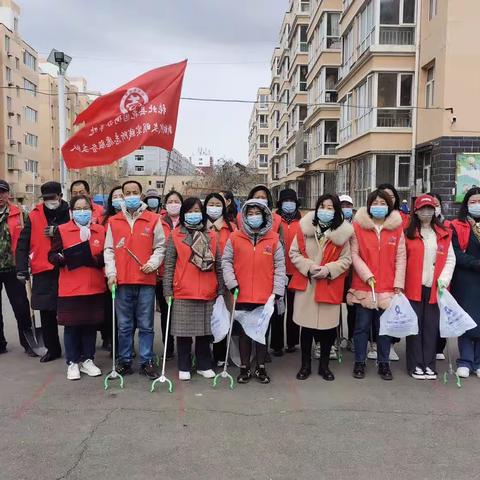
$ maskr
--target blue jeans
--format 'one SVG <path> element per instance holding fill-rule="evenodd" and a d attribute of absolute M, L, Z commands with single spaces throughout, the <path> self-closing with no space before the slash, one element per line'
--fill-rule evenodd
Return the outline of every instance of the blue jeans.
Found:
<path fill-rule="evenodd" d="M 154 325 L 154 315 L 155 287 L 147 285 L 118 285 L 115 303 L 115 309 L 117 318 L 118 332 L 118 358 L 120 364 L 131 364 L 133 357 L 133 344 L 132 340 L 134 333 L 134 320 L 136 320 L 139 331 L 139 348 L 140 364 L 145 364 L 153 359 Z"/>
<path fill-rule="evenodd" d="M 89 326 L 65 326 L 64 331 L 64 336 L 65 356 L 67 364 L 72 363 L 77 363 L 89 359 L 93 360 L 95 353 L 95 347 L 97 332 L 97 327 L 88 325 Z"/>
<path fill-rule="evenodd" d="M 467 333 L 459 337 L 458 339 L 459 357 L 457 361 L 457 367 L 467 367 L 470 371 L 474 371 L 480 368 L 480 338 L 476 337 L 469 337 Z"/>
<path fill-rule="evenodd" d="M 365 308 L 358 304 L 356 308 L 355 328 L 353 337 L 355 349 L 355 362 L 366 362 L 367 346 L 372 326 L 372 322 L 378 326 L 380 317 L 384 311 L 380 309 L 378 310 Z M 392 337 L 388 336 L 382 336 L 378 335 L 377 340 L 377 357 L 378 363 L 389 363 L 389 358 L 390 348 L 392 341 Z"/>

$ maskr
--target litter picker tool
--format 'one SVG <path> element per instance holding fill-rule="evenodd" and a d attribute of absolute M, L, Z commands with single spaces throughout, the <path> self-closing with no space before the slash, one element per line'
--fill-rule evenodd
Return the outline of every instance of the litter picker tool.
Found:
<path fill-rule="evenodd" d="M 112 371 L 105 377 L 104 384 L 104 388 L 106 391 L 109 387 L 109 380 L 113 379 L 114 380 L 119 379 L 119 385 L 123 390 L 124 384 L 124 380 L 122 375 L 117 372 L 116 367 L 116 347 L 115 316 L 115 305 L 116 289 L 116 285 L 113 285 L 111 290 L 112 300 Z"/>
<path fill-rule="evenodd" d="M 162 365 L 162 369 L 160 377 L 154 380 L 151 385 L 151 392 L 154 392 L 157 383 L 168 383 L 168 390 L 171 394 L 173 390 L 173 385 L 172 381 L 165 376 L 165 372 L 167 352 L 168 336 L 167 334 L 164 343 L 164 349 Z M 171 313 L 172 297 L 170 296 L 167 301 L 168 305 L 167 321 L 166 326 L 166 332 L 169 332 Z"/>
<path fill-rule="evenodd" d="M 448 370 L 444 372 L 443 379 L 443 383 L 446 384 L 448 383 L 448 378 L 449 376 L 453 376 L 455 378 L 455 382 L 458 388 L 461 388 L 462 386 L 461 380 L 459 376 L 453 368 L 451 349 L 451 338 L 446 338 L 446 350 L 447 356 Z"/>
<path fill-rule="evenodd" d="M 31 281 L 29 278 L 26 282 L 26 289 L 30 310 L 31 325 L 31 329 L 24 332 L 25 337 L 30 347 L 36 355 L 41 357 L 47 353 L 47 349 L 44 343 L 42 328 L 36 326 L 35 315 L 31 302 L 32 300 L 32 288 Z"/>
<path fill-rule="evenodd" d="M 218 374 L 214 377 L 212 386 L 216 388 L 218 384 L 221 379 L 228 378 L 230 390 L 234 388 L 234 381 L 233 377 L 229 374 L 227 370 L 228 366 L 228 362 L 230 347 L 235 310 L 239 292 L 237 288 L 234 293 L 234 298 L 231 316 L 230 319 L 230 327 L 227 338 L 227 346 L 225 360 L 224 364 L 223 371 Z"/>
<path fill-rule="evenodd" d="M 125 247 L 125 248 L 127 252 L 134 261 L 141 267 L 143 266 L 143 265 L 139 258 L 127 247 Z"/>

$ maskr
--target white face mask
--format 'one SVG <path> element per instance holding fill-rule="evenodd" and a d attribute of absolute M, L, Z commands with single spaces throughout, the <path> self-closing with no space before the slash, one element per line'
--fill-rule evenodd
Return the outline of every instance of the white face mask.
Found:
<path fill-rule="evenodd" d="M 180 212 L 181 206 L 181 204 L 179 203 L 170 203 L 166 205 L 166 210 L 169 216 L 178 216 Z"/>
<path fill-rule="evenodd" d="M 442 212 L 441 207 L 436 207 L 435 210 L 435 215 L 436 217 L 440 217 L 442 214 Z"/>
<path fill-rule="evenodd" d="M 45 207 L 50 210 L 54 210 L 58 208 L 60 205 L 60 201 L 58 200 L 45 200 L 44 203 Z"/>
<path fill-rule="evenodd" d="M 222 207 L 214 206 L 207 206 L 206 210 L 207 216 L 213 220 L 216 220 L 221 217 L 223 212 L 223 208 Z"/>

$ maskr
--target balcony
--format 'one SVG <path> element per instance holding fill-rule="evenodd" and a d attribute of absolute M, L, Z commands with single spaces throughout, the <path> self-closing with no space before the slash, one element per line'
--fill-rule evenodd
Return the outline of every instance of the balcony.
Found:
<path fill-rule="evenodd" d="M 377 127 L 394 128 L 411 128 L 412 124 L 411 119 L 411 109 L 378 109 L 377 114 Z"/>
<path fill-rule="evenodd" d="M 395 26 L 380 26 L 380 34 L 379 41 L 380 45 L 414 45 L 415 41 L 415 27 Z"/>
<path fill-rule="evenodd" d="M 338 95 L 337 91 L 328 91 L 328 89 L 325 93 L 325 103 L 337 103 L 338 99 Z"/>

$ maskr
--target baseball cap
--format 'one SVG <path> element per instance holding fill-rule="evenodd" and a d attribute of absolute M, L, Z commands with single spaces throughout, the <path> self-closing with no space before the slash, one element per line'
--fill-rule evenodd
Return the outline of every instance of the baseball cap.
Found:
<path fill-rule="evenodd" d="M 346 195 L 340 195 L 339 197 L 339 201 L 342 202 L 347 202 L 352 204 L 354 203 L 351 197 L 352 196 Z"/>
<path fill-rule="evenodd" d="M 1 190 L 9 192 L 10 191 L 10 187 L 8 183 L 8 182 L 4 181 L 6 180 L 0 179 L 0 190 Z"/>
<path fill-rule="evenodd" d="M 423 207 L 428 206 L 434 208 L 436 207 L 435 202 L 433 197 L 425 194 L 420 196 L 416 198 L 414 206 L 414 211 L 416 211 Z"/>
<path fill-rule="evenodd" d="M 60 183 L 54 181 L 50 181 L 41 185 L 41 196 L 43 199 L 47 199 L 61 194 L 61 187 Z"/>

